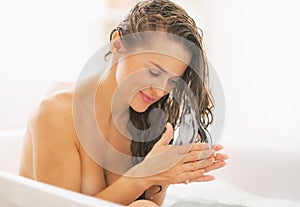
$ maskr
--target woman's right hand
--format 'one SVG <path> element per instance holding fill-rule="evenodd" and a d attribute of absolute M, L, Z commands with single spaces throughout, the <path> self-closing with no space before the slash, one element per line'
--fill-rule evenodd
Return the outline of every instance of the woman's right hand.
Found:
<path fill-rule="evenodd" d="M 211 175 L 204 174 L 209 171 L 221 168 L 226 164 L 224 160 L 228 158 L 226 154 L 216 153 L 218 151 L 223 147 L 219 145 L 212 148 L 207 143 L 194 143 L 186 145 L 176 146 L 168 145 L 173 136 L 173 129 L 171 124 L 167 123 L 165 132 L 145 158 L 139 165 L 141 175 L 146 176 L 152 181 L 153 185 L 165 185 L 182 183 L 210 181 L 215 178 Z"/>

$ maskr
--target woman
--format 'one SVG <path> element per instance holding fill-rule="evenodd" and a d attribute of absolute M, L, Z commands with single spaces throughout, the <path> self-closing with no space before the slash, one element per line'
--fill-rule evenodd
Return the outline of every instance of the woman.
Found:
<path fill-rule="evenodd" d="M 212 147 L 205 143 L 209 141 L 207 129 L 212 120 L 211 111 L 213 107 L 208 88 L 207 61 L 203 50 L 202 39 L 193 20 L 182 8 L 168 0 L 146 0 L 136 4 L 125 19 L 112 31 L 110 49 L 103 58 L 112 62 L 99 81 L 99 74 L 92 75 L 76 84 L 58 84 L 41 102 L 30 118 L 25 137 L 20 171 L 20 175 L 33 179 L 124 205 L 137 206 L 154 206 L 162 204 L 168 186 L 172 184 L 209 181 L 215 178 L 205 173 L 225 166 L 226 154 L 215 153 L 223 148 L 219 145 Z M 181 123 L 185 113 L 192 109 L 187 103 L 189 99 L 193 104 L 193 110 L 197 111 L 198 136 L 195 143 L 177 146 L 171 145 L 175 126 Z M 96 84 L 95 93 L 90 91 Z"/>

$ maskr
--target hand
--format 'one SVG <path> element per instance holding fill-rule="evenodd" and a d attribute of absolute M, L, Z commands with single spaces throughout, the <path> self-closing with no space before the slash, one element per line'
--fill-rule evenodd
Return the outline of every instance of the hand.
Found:
<path fill-rule="evenodd" d="M 207 172 L 218 169 L 226 165 L 225 159 L 226 160 L 228 159 L 228 155 L 227 155 L 223 153 L 215 153 L 217 154 L 213 154 L 215 155 L 210 157 L 215 159 L 214 163 L 206 168 L 205 167 L 205 172 Z M 221 145 L 215 145 L 213 147 L 212 145 L 212 149 L 216 152 L 217 151 L 219 151 L 223 149 L 223 146 Z M 200 135 L 198 134 L 197 140 L 200 141 L 201 139 Z"/>
<path fill-rule="evenodd" d="M 210 165 L 204 168 L 205 172 L 210 172 L 210 171 L 218 169 L 224 167 L 226 164 L 225 160 L 229 159 L 228 158 L 228 155 L 223 153 L 215 153 L 215 156 L 213 156 L 214 160 L 213 164 Z M 223 146 L 221 145 L 216 145 L 212 147 L 215 152 L 219 151 L 223 149 Z"/>
<path fill-rule="evenodd" d="M 169 122 L 166 126 L 166 130 L 161 139 L 155 144 L 153 148 L 139 165 L 137 168 L 141 176 L 148 176 L 153 182 L 153 184 L 166 185 L 180 183 L 186 183 L 186 181 L 193 182 L 209 181 L 214 179 L 214 177 L 210 175 L 204 175 L 204 173 L 223 167 L 226 163 L 223 161 L 228 157 L 224 154 L 214 152 L 223 148 L 219 145 L 213 147 L 213 150 L 207 143 L 196 143 L 179 146 L 171 146 L 169 143 L 173 136 L 173 129 Z"/>

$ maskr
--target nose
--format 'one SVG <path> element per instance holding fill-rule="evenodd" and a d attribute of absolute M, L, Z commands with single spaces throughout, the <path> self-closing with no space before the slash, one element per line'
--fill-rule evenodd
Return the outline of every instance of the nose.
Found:
<path fill-rule="evenodd" d="M 163 76 L 155 80 L 152 84 L 151 88 L 154 94 L 157 98 L 160 98 L 164 96 L 170 92 L 172 88 L 172 87 L 169 83 L 169 77 L 167 76 Z"/>

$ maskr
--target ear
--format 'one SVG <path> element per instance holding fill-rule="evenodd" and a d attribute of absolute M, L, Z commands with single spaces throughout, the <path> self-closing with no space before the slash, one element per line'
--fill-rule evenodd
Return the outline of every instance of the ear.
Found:
<path fill-rule="evenodd" d="M 110 44 L 111 50 L 113 54 L 115 57 L 119 57 L 120 55 L 126 51 L 121 39 L 118 31 L 114 31 L 111 37 L 112 37 L 111 40 Z"/>

